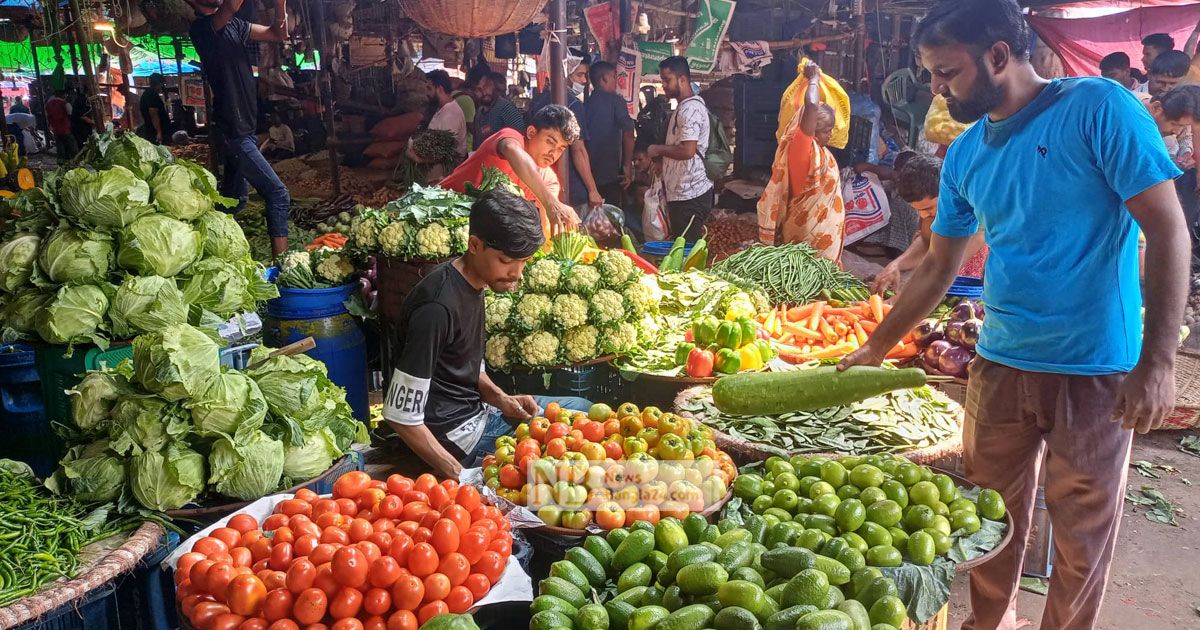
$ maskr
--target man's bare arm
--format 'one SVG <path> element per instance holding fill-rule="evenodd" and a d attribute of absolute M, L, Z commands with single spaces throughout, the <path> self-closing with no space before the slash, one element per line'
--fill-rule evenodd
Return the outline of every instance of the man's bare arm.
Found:
<path fill-rule="evenodd" d="M 261 42 L 281 42 L 287 40 L 289 33 L 286 6 L 286 0 L 275 0 L 274 22 L 270 25 L 251 24 L 249 36 L 251 40 Z"/>

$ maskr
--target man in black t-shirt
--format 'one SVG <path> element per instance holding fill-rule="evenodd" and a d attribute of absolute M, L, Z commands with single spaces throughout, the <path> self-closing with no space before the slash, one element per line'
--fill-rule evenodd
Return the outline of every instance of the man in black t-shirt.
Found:
<path fill-rule="evenodd" d="M 538 210 L 529 201 L 498 188 L 483 194 L 471 208 L 468 249 L 461 257 L 437 267 L 420 281 L 403 303 L 395 341 L 398 350 L 384 402 L 384 418 L 409 447 L 438 474 L 455 479 L 462 468 L 473 466 L 486 454 L 493 452 L 495 438 L 515 432 L 508 420 L 525 422 L 554 400 L 567 409 L 587 411 L 591 403 L 579 398 L 552 398 L 507 394 L 492 382 L 484 369 L 484 288 L 503 293 L 516 288 L 526 263 L 545 242 Z"/>
<path fill-rule="evenodd" d="M 268 26 L 251 23 L 237 15 L 244 0 L 188 0 L 199 15 L 188 31 L 200 58 L 203 73 L 212 91 L 214 121 L 224 165 L 220 187 L 221 195 L 239 200 L 239 210 L 248 198 L 248 183 L 253 186 L 265 200 L 268 232 L 272 239 L 272 250 L 277 256 L 287 250 L 288 220 L 291 199 L 286 187 L 259 150 L 255 135 L 257 128 L 257 92 L 255 80 L 245 46 L 247 41 L 266 42 L 282 42 L 288 37 L 286 0 L 274 0 L 274 24 Z"/>
<path fill-rule="evenodd" d="M 143 122 L 139 130 L 139 135 L 152 142 L 162 145 L 170 143 L 171 131 L 169 116 L 162 97 L 164 85 L 164 80 L 161 74 L 155 73 L 149 76 L 149 88 L 141 95 L 139 103 L 139 111 Z"/>

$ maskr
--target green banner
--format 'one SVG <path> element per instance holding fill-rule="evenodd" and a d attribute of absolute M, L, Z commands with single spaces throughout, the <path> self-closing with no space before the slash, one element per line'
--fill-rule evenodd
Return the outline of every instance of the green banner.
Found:
<path fill-rule="evenodd" d="M 716 68 L 717 58 L 720 46 L 724 40 L 736 3 L 732 0 L 700 0 L 699 15 L 696 20 L 694 34 L 686 52 L 691 69 L 694 73 L 709 74 Z"/>
<path fill-rule="evenodd" d="M 659 75 L 659 63 L 663 60 L 676 54 L 673 43 L 659 42 L 652 42 L 638 41 L 638 48 L 641 53 L 641 71 L 642 75 Z"/>

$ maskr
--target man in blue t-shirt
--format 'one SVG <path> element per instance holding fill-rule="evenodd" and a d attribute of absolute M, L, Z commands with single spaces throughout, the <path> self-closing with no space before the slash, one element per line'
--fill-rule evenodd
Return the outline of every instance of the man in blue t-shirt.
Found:
<path fill-rule="evenodd" d="M 972 616 L 962 626 L 969 630 L 1016 629 L 1015 603 L 1043 454 L 1045 458 L 1045 499 L 1053 526 L 1055 561 L 1041 627 L 1057 630 L 1093 628 L 1100 609 L 1120 522 L 1132 430 L 1144 433 L 1159 426 L 1174 404 L 1174 359 L 1187 290 L 1189 239 L 1172 181 L 1180 172 L 1169 159 L 1152 119 L 1129 90 L 1105 78 L 1076 78 L 1046 81 L 1029 64 L 1030 34 L 1016 0 L 952 0 L 933 7 L 914 35 L 924 67 L 932 73 L 932 90 L 945 96 L 952 116 L 963 123 L 981 119 L 952 143 L 946 156 L 930 250 L 890 314 L 864 346 L 841 365 L 873 365 L 940 302 L 955 276 L 970 238 L 981 226 L 991 251 L 985 273 L 986 318 L 970 375 L 963 440 L 966 471 L 973 483 L 1000 491 L 1014 520 L 1013 542 L 995 559 L 971 571 Z M 1144 343 L 1136 237 L 1139 225 L 1147 238 Z"/>

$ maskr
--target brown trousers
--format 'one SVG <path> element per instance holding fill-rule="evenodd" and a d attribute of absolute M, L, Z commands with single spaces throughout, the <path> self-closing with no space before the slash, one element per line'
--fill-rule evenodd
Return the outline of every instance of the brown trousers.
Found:
<path fill-rule="evenodd" d="M 1116 391 L 1124 375 L 1082 376 L 1025 372 L 978 358 L 971 367 L 964 430 L 964 461 L 968 478 L 980 486 L 999 490 L 1015 522 L 1012 543 L 994 559 L 970 572 L 972 614 L 962 626 L 963 630 L 1013 630 L 1016 626 L 1016 599 L 1033 511 L 1042 456 L 1045 451 L 1045 500 L 1053 528 L 1054 565 L 1041 626 L 1045 630 L 1084 630 L 1095 626 L 1107 582 L 1123 506 L 1132 433 L 1112 420 Z"/>

